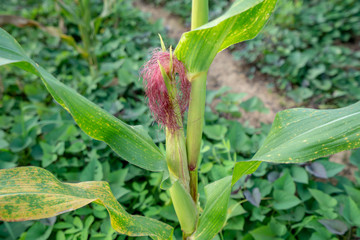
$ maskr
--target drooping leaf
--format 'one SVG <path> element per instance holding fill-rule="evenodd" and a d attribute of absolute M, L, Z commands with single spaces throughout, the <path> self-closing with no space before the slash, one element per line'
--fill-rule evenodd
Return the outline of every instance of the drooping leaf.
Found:
<path fill-rule="evenodd" d="M 324 156 L 333 154 L 338 152 L 355 148 L 360 147 L 360 102 L 347 107 L 330 110 L 321 110 L 297 108 L 282 111 L 277 114 L 269 134 L 260 149 L 255 155 L 252 160 L 278 163 L 299 163 L 309 161 Z"/>
<path fill-rule="evenodd" d="M 200 217 L 198 227 L 194 235 L 194 239 L 200 240 L 204 240 L 213 239 L 217 233 L 221 230 L 226 220 L 230 193 L 231 191 L 231 176 L 219 180 L 210 184 L 205 187 L 205 191 L 207 199 L 204 211 Z"/>
<path fill-rule="evenodd" d="M 98 181 L 77 183 L 70 184 L 61 182 L 47 170 L 36 167 L 20 167 L 18 168 L 0 170 L 0 220 L 5 221 L 22 221 L 52 217 L 63 213 L 77 209 L 93 202 L 103 205 L 109 212 L 112 227 L 118 232 L 124 234 L 134 236 L 150 236 L 155 239 L 170 239 L 172 235 L 172 228 L 168 225 L 153 219 L 140 216 L 131 215 L 124 210 L 113 195 L 107 182 Z"/>
<path fill-rule="evenodd" d="M 185 63 L 188 71 L 191 73 L 197 73 L 207 70 L 217 53 L 236 43 L 254 38 L 262 28 L 266 22 L 274 8 L 276 0 L 236 0 L 228 11 L 218 18 L 198 28 L 183 34 L 175 51 L 175 54 L 179 60 Z"/>
<path fill-rule="evenodd" d="M 164 159 L 164 156 L 150 138 L 136 128 L 128 125 L 116 118 L 74 91 L 57 80 L 49 73 L 27 56 L 21 47 L 12 36 L 0 28 L 0 65 L 12 64 L 16 66 L 32 73 L 40 77 L 48 90 L 56 101 L 72 115 L 75 121 L 84 132 L 94 139 L 106 142 L 118 155 L 133 164 L 145 169 L 152 171 L 167 171 L 166 163 Z"/>

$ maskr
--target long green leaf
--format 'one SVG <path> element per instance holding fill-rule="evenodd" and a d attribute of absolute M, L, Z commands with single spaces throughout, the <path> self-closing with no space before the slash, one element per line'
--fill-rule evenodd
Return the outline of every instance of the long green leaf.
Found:
<path fill-rule="evenodd" d="M 229 199 L 231 191 L 231 176 L 219 180 L 210 184 L 205 187 L 205 191 L 207 198 L 207 200 L 204 211 L 200 217 L 198 227 L 194 235 L 194 239 L 199 240 L 206 240 L 213 239 L 218 232 L 222 229 L 226 220 Z"/>
<path fill-rule="evenodd" d="M 281 111 L 276 116 L 269 134 L 264 143 L 252 159 L 256 161 L 262 161 L 280 163 L 300 163 L 312 160 L 324 156 L 333 154 L 338 152 L 355 148 L 360 147 L 360 102 L 343 108 L 328 110 L 321 110 L 298 108 Z"/>
<path fill-rule="evenodd" d="M 168 225 L 153 219 L 140 216 L 131 215 L 124 210 L 113 195 L 107 182 L 86 182 L 71 184 L 61 182 L 47 170 L 36 167 L 21 167 L 17 168 L 0 170 L 0 220 L 5 221 L 22 221 L 52 217 L 63 213 L 77 209 L 93 202 L 103 205 L 109 212 L 112 227 L 119 233 L 134 236 L 150 236 L 154 239 L 171 239 L 173 229 Z"/>
<path fill-rule="evenodd" d="M 321 110 L 298 108 L 281 111 L 276 116 L 269 134 L 264 143 L 251 161 L 241 162 L 236 163 L 233 174 L 232 185 L 244 175 L 253 173 L 258 167 L 261 161 L 277 163 L 300 163 L 313 160 L 317 158 L 360 147 L 360 102 L 347 107 L 329 110 Z"/>
<path fill-rule="evenodd" d="M 131 163 L 145 169 L 152 171 L 167 171 L 166 162 L 162 153 L 148 136 L 145 136 L 143 132 L 137 128 L 128 125 L 111 115 L 70 88 L 66 86 L 57 80 L 49 73 L 27 56 L 21 47 L 12 36 L 0 28 L 0 65 L 11 64 L 30 72 L 40 77 L 48 90 L 56 101 L 71 114 L 76 122 L 82 130 L 92 138 L 105 142 L 120 156 Z"/>
<path fill-rule="evenodd" d="M 183 34 L 175 51 L 175 54 L 179 60 L 185 63 L 189 73 L 195 74 L 200 72 L 207 71 L 211 63 L 218 52 L 236 43 L 254 38 L 257 35 L 264 25 L 269 17 L 275 6 L 276 0 L 237 0 L 225 14 L 218 18 L 192 31 Z"/>

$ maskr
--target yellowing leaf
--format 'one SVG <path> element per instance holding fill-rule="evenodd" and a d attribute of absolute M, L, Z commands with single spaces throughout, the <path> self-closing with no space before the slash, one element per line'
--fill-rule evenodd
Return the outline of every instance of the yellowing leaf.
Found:
<path fill-rule="evenodd" d="M 54 175 L 44 169 L 36 167 L 21 167 L 17 168 L 0 170 L 0 220 L 5 221 L 22 221 L 47 218 L 80 208 L 92 202 L 103 205 L 109 212 L 112 227 L 119 233 L 134 236 L 150 236 L 154 239 L 171 239 L 172 235 L 172 227 L 166 224 L 153 219 L 140 216 L 131 215 L 124 210 L 113 195 L 107 182 L 98 181 L 77 183 L 63 183 L 56 179 Z"/>

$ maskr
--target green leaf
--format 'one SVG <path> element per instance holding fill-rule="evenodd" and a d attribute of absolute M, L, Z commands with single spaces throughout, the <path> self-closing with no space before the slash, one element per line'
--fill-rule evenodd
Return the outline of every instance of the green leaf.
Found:
<path fill-rule="evenodd" d="M 309 98 L 313 96 L 314 92 L 311 89 L 307 88 L 299 87 L 294 90 L 288 92 L 287 95 L 291 98 L 297 103 L 300 103 Z"/>
<path fill-rule="evenodd" d="M 233 171 L 232 182 L 231 181 L 232 187 L 242 176 L 246 175 L 251 174 L 256 171 L 256 170 L 260 165 L 261 162 L 257 161 L 241 161 L 243 162 L 238 162 L 236 163 Z"/>
<path fill-rule="evenodd" d="M 287 229 L 285 225 L 275 220 L 272 216 L 270 221 L 269 226 L 273 233 L 274 233 L 278 236 L 282 236 L 286 234 L 287 233 Z"/>
<path fill-rule="evenodd" d="M 217 53 L 236 43 L 254 38 L 262 28 L 266 22 L 274 8 L 276 0 L 236 0 L 227 12 L 218 18 L 198 28 L 183 34 L 175 51 L 175 54 L 178 59 L 186 64 L 187 70 L 191 73 L 195 73 L 207 71 Z"/>
<path fill-rule="evenodd" d="M 57 80 L 49 73 L 28 57 L 15 39 L 0 27 L 0 65 L 12 64 L 16 66 L 32 73 L 40 77 L 48 90 L 56 101 L 72 115 L 75 121 L 84 132 L 94 139 L 106 142 L 118 155 L 133 164 L 145 169 L 152 171 L 167 171 L 167 168 L 164 156 L 161 152 L 149 137 L 144 137 L 143 132 L 138 131 L 137 129 L 124 123 L 74 91 Z"/>
<path fill-rule="evenodd" d="M 256 111 L 264 113 L 268 113 L 269 111 L 264 105 L 260 98 L 256 97 L 253 97 L 241 103 L 240 106 L 247 112 L 254 112 Z"/>
<path fill-rule="evenodd" d="M 286 171 L 282 176 L 275 181 L 273 185 L 275 189 L 284 191 L 291 195 L 294 195 L 296 190 L 296 188 L 295 184 L 288 171 Z"/>
<path fill-rule="evenodd" d="M 354 150 L 351 155 L 350 158 L 350 163 L 352 163 L 353 164 L 359 168 L 360 168 L 360 148 L 355 150 Z"/>
<path fill-rule="evenodd" d="M 53 226 L 47 226 L 39 222 L 36 222 L 35 224 L 30 227 L 26 234 L 25 240 L 30 240 L 34 239 L 41 240 L 47 240 L 52 232 Z"/>
<path fill-rule="evenodd" d="M 80 181 L 99 181 L 103 179 L 103 169 L 101 164 L 96 158 L 92 158 L 90 161 L 83 170 L 80 175 Z"/>
<path fill-rule="evenodd" d="M 308 175 L 305 169 L 304 168 L 299 166 L 293 165 L 291 168 L 291 174 L 294 181 L 299 183 L 308 184 Z"/>
<path fill-rule="evenodd" d="M 209 126 L 205 126 L 204 129 L 204 134 L 209 138 L 215 140 L 220 140 L 224 139 L 225 135 L 227 131 L 227 128 L 225 126 L 221 125 L 211 125 Z"/>
<path fill-rule="evenodd" d="M 309 190 L 311 194 L 316 200 L 318 202 L 319 208 L 316 212 L 317 213 L 329 219 L 334 219 L 338 216 L 337 215 L 334 211 L 334 209 L 337 204 L 337 200 L 329 195 L 321 191 L 314 189 L 309 189 Z"/>
<path fill-rule="evenodd" d="M 316 200 L 319 204 L 320 208 L 325 209 L 329 208 L 333 208 L 337 205 L 337 201 L 336 199 L 331 197 L 331 196 L 316 189 L 309 189 L 309 190 L 311 194 Z"/>
<path fill-rule="evenodd" d="M 359 147 L 360 141 L 360 102 L 344 108 L 329 110 L 321 110 L 297 108 L 282 111 L 277 114 L 269 134 L 260 149 L 251 160 L 280 163 L 299 163 L 309 161 L 327 155 L 333 154 L 342 151 Z"/>
<path fill-rule="evenodd" d="M 261 226 L 251 231 L 250 232 L 251 236 L 256 240 L 277 240 L 276 235 L 274 234 L 269 226 Z"/>
<path fill-rule="evenodd" d="M 229 219 L 243 214 L 247 212 L 242 206 L 240 202 L 230 199 L 229 202 L 229 206 L 227 212 L 227 219 Z"/>
<path fill-rule="evenodd" d="M 348 185 L 344 185 L 344 189 L 345 188 L 347 194 L 357 203 L 358 207 L 360 207 L 360 190 L 355 188 Z"/>
<path fill-rule="evenodd" d="M 54 175 L 44 169 L 36 167 L 21 167 L 5 170 L 0 170 L 0 219 L 3 221 L 24 221 L 52 217 L 84 206 L 92 202 L 105 206 L 109 213 L 112 227 L 119 233 L 134 236 L 150 236 L 155 239 L 170 239 L 172 235 L 172 227 L 153 219 L 140 216 L 131 215 L 125 211 L 112 194 L 108 182 L 85 182 L 72 184 L 60 182 Z"/>
<path fill-rule="evenodd" d="M 360 210 L 359 208 L 351 197 L 349 197 L 345 203 L 344 209 L 343 211 L 343 215 L 346 220 L 353 225 L 355 225 L 358 227 L 360 227 Z"/>
<path fill-rule="evenodd" d="M 276 217 L 277 221 L 278 220 L 289 222 L 298 222 L 302 220 L 304 218 L 305 214 L 305 207 L 302 205 L 300 205 L 294 208 L 290 209 L 287 211 Z"/>
<path fill-rule="evenodd" d="M 205 192 L 207 197 L 207 201 L 205 206 L 204 211 L 200 217 L 198 227 L 194 235 L 194 239 L 200 240 L 204 240 L 213 239 L 218 232 L 222 229 L 226 220 L 229 198 L 231 191 L 231 176 L 219 180 L 210 184 L 205 187 Z"/>
<path fill-rule="evenodd" d="M 299 199 L 295 196 L 286 191 L 282 190 L 275 189 L 273 194 L 274 198 L 275 201 L 273 206 L 274 206 L 275 209 L 282 210 L 291 208 L 301 203 L 301 200 Z"/>

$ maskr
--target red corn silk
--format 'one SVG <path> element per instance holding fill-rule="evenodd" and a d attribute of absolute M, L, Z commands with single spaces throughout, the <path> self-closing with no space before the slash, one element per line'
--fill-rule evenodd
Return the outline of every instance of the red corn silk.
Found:
<path fill-rule="evenodd" d="M 177 119 L 183 117 L 184 112 L 188 109 L 191 88 L 191 84 L 186 75 L 186 70 L 184 64 L 177 59 L 173 54 L 172 59 L 173 63 L 172 70 L 173 76 L 177 76 L 170 81 L 176 89 L 176 99 L 179 105 L 181 116 L 177 116 L 174 110 L 174 102 L 170 98 L 163 78 L 161 72 L 158 62 L 160 63 L 170 78 L 170 53 L 157 49 L 152 54 L 151 58 L 141 69 L 140 75 L 143 80 L 146 95 L 148 100 L 148 104 L 154 118 L 162 127 L 166 126 L 170 131 L 174 131 L 180 128 L 178 124 Z"/>

